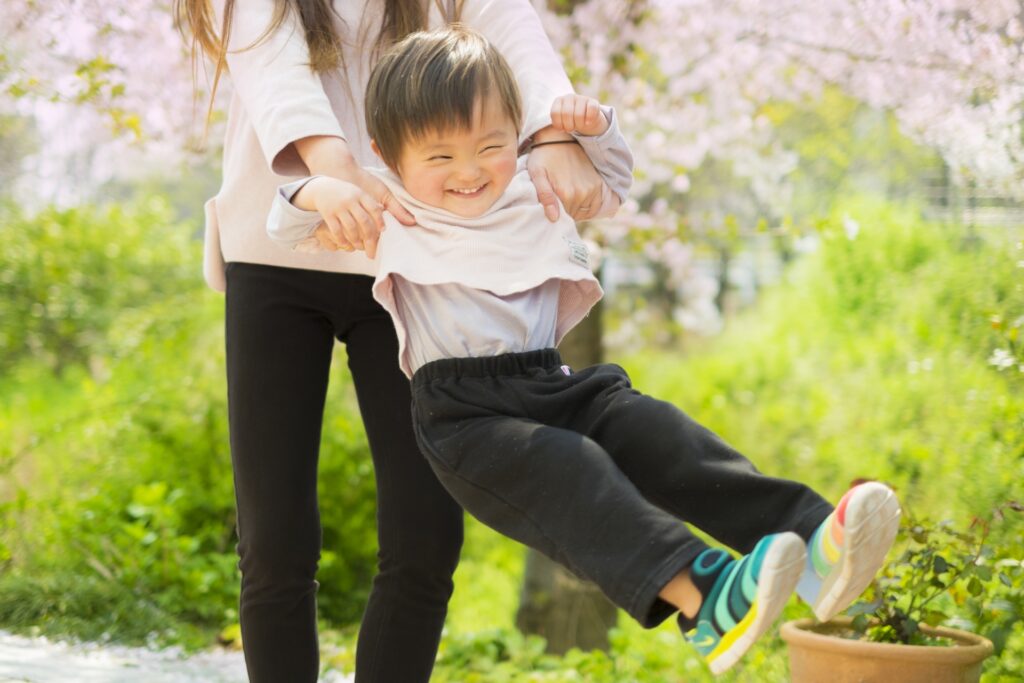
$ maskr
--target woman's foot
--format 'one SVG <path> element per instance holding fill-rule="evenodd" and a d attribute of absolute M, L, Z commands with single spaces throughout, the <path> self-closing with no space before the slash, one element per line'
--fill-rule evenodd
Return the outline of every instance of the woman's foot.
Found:
<path fill-rule="evenodd" d="M 701 592 L 703 600 L 697 615 L 690 620 L 680 613 L 678 620 L 681 629 L 688 640 L 704 657 L 713 673 L 718 674 L 731 667 L 775 621 L 791 595 L 806 563 L 805 543 L 795 533 L 785 532 L 764 537 L 750 554 L 736 560 L 723 550 L 709 549 L 700 554 L 689 569 L 691 579 Z"/>
<path fill-rule="evenodd" d="M 844 610 L 863 593 L 883 563 L 897 533 L 901 511 L 894 492 L 888 487 L 878 482 L 867 482 L 850 489 L 842 498 L 834 511 L 825 519 L 812 536 L 808 546 L 806 567 L 796 590 L 804 601 L 811 605 L 815 615 L 823 623 Z"/>

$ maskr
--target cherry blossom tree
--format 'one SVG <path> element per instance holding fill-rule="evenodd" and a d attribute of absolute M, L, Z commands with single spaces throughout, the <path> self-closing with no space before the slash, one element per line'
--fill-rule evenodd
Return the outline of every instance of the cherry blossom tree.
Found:
<path fill-rule="evenodd" d="M 786 206 L 785 178 L 795 165 L 795 155 L 779 145 L 761 108 L 765 102 L 813 97 L 827 84 L 836 84 L 871 105 L 893 111 L 908 133 L 941 151 L 957 178 L 990 183 L 1011 194 L 1024 193 L 1024 137 L 1021 133 L 1021 113 L 1024 100 L 1022 3 L 1017 0 L 832 0 L 810 3 L 799 0 L 589 0 L 575 3 L 570 13 L 557 13 L 534 0 L 555 45 L 560 46 L 578 88 L 616 105 L 637 157 L 636 198 L 687 193 L 691 175 L 708 159 L 727 160 L 736 176 L 745 179 L 766 207 Z M 169 0 L 125 4 L 83 0 L 4 0 L 3 59 L 0 68 L 3 112 L 33 117 L 43 142 L 37 169 L 56 177 L 66 168 L 83 187 L 110 173 L 130 147 L 144 146 L 149 158 L 172 159 L 195 147 L 205 108 L 205 80 L 200 73 L 196 98 L 187 50 L 172 24 Z M 637 205 L 619 225 L 606 224 L 607 242 L 615 242 L 633 221 L 645 225 Z"/>
<path fill-rule="evenodd" d="M 104 3 L 97 0 L 55 0 L 51 2 L 4 0 L 0 4 L 5 20 L 0 27 L 0 114 L 29 119 L 36 133 L 37 153 L 26 159 L 17 193 L 24 200 L 34 197 L 66 204 L 88 200 L 103 182 L 119 176 L 137 176 L 175 165 L 194 154 L 202 113 L 202 91 L 194 98 L 191 65 L 186 48 L 172 25 L 169 2 Z"/>
<path fill-rule="evenodd" d="M 694 273 L 693 254 L 683 244 L 695 228 L 684 212 L 692 174 L 712 163 L 727 165 L 735 179 L 744 181 L 770 221 L 784 214 L 790 198 L 789 175 L 798 161 L 795 153 L 781 145 L 763 107 L 770 102 L 815 100 L 827 86 L 835 86 L 873 107 L 892 112 L 908 135 L 940 152 L 957 183 L 981 183 L 1006 196 L 1024 196 L 1024 57 L 1024 4 L 1017 0 L 837 0 L 809 3 L 797 0 L 654 0 L 626 3 L 615 0 L 577 2 L 568 14 L 538 8 L 555 43 L 561 46 L 578 89 L 616 105 L 637 160 L 635 199 L 614 222 L 607 222 L 588 234 L 600 245 L 620 249 L 630 237 L 642 236 L 646 253 L 673 273 Z M 706 309 L 708 286 L 692 279 L 699 294 L 682 315 Z M 722 229 L 724 221 L 704 228 Z"/>

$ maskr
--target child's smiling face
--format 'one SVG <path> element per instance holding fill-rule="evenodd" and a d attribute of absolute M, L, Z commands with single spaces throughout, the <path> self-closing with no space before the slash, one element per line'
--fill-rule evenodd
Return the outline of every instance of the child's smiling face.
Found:
<path fill-rule="evenodd" d="M 429 131 L 418 138 L 407 140 L 402 147 L 396 170 L 408 192 L 416 199 L 459 216 L 469 218 L 480 216 L 490 208 L 506 189 L 516 172 L 518 139 L 515 123 L 508 117 L 496 96 L 492 95 L 478 101 L 474 109 L 473 124 L 469 129 L 457 128 L 447 131 Z"/>

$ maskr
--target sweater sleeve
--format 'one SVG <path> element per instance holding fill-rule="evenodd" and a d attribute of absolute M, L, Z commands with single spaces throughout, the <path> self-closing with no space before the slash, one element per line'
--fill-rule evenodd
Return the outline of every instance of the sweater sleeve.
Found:
<path fill-rule="evenodd" d="M 539 130 L 551 124 L 550 109 L 556 97 L 574 92 L 560 59 L 554 50 L 537 14 L 528 0 L 477 0 L 467 2 L 463 9 L 461 20 L 487 37 L 507 60 L 515 75 L 523 98 L 524 118 L 520 141 L 525 140 Z"/>
<path fill-rule="evenodd" d="M 314 135 L 345 137 L 322 86 L 319 76 L 312 71 L 303 29 L 294 11 L 288 10 L 282 24 L 268 36 L 263 37 L 274 17 L 276 3 L 272 0 L 246 0 L 235 5 L 226 61 L 233 87 L 254 127 L 255 133 L 268 164 L 275 173 L 286 175 L 305 175 L 308 171 L 292 144 L 295 140 Z M 215 14 L 218 25 L 223 22 L 224 0 L 214 0 Z"/>
<path fill-rule="evenodd" d="M 617 118 L 612 107 L 602 105 L 602 109 L 610 124 L 607 130 L 599 136 L 587 136 L 573 133 L 573 137 L 577 139 L 597 170 L 605 185 L 602 195 L 602 207 L 596 217 L 607 217 L 613 215 L 627 196 L 633 181 L 633 156 L 619 128 Z"/>
<path fill-rule="evenodd" d="M 323 221 L 318 211 L 304 211 L 291 203 L 292 197 L 307 183 L 318 176 L 311 176 L 280 186 L 277 190 L 267 220 L 267 233 L 274 242 L 296 251 L 309 252 L 321 251 L 313 234 L 318 225 Z"/>

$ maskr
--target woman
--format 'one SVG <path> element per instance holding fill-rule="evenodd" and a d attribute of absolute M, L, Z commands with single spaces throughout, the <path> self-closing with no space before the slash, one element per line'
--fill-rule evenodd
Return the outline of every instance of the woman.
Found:
<path fill-rule="evenodd" d="M 316 468 L 324 403 L 334 338 L 346 344 L 349 364 L 374 461 L 377 484 L 379 565 L 358 638 L 356 682 L 413 683 L 430 679 L 462 540 L 462 513 L 436 479 L 417 447 L 411 428 L 409 384 L 397 365 L 397 339 L 389 316 L 371 297 L 376 239 L 385 209 L 406 225 L 415 220 L 363 166 L 375 162 L 362 118 L 364 89 L 374 57 L 386 46 L 416 30 L 459 20 L 484 33 L 510 61 L 524 96 L 523 144 L 571 138 L 549 124 L 554 99 L 573 90 L 528 0 L 461 0 L 456 2 L 393 0 L 213 0 L 176 0 L 177 16 L 194 43 L 218 63 L 213 87 L 224 69 L 234 85 L 225 141 L 222 190 L 207 205 L 205 276 L 213 288 L 226 291 L 226 341 L 230 437 L 238 513 L 239 553 L 242 576 L 240 618 L 249 678 L 255 683 L 316 681 L 318 670 L 315 593 L 320 534 L 316 495 Z M 264 227 L 276 187 L 289 177 L 320 173 L 348 180 L 361 189 L 324 216 L 338 246 L 337 252 L 313 254 L 286 251 L 270 242 Z M 576 144 L 543 145 L 530 152 L 529 166 L 540 201 L 553 221 L 561 204 L 577 221 L 592 217 L 600 205 L 601 180 Z"/>

